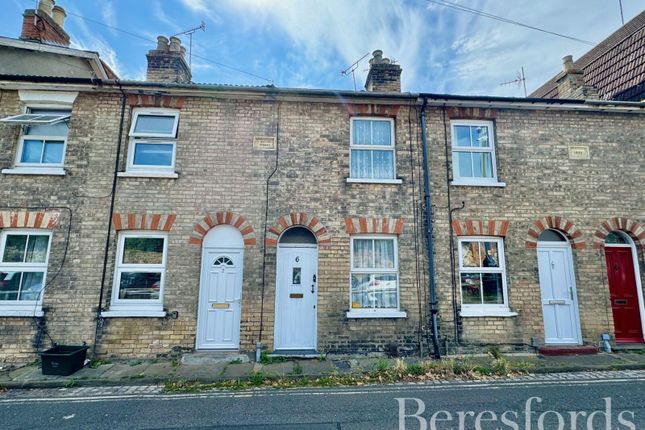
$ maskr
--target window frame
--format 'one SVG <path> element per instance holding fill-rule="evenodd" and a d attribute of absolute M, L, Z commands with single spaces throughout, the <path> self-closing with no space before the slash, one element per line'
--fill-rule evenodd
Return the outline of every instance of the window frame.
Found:
<path fill-rule="evenodd" d="M 508 290 L 507 283 L 504 238 L 492 236 L 459 236 L 457 241 L 458 255 L 458 273 L 459 291 L 461 303 L 461 316 L 514 316 L 518 314 L 511 311 L 509 305 Z M 502 287 L 504 298 L 504 304 L 486 304 L 482 303 L 476 304 L 464 304 L 461 280 L 462 273 L 501 273 Z M 495 242 L 497 246 L 499 267 L 463 267 L 463 253 L 462 242 Z"/>
<path fill-rule="evenodd" d="M 9 271 L 43 273 L 42 288 L 38 300 L 19 300 L 19 295 L 17 300 L 0 300 L 0 316 L 17 316 L 34 317 L 43 316 L 42 305 L 45 289 L 47 285 L 47 276 L 49 265 L 53 234 L 50 230 L 34 229 L 21 229 L 9 228 L 0 230 L 0 271 Z M 45 262 L 41 263 L 21 263 L 3 262 L 6 240 L 9 235 L 48 236 L 48 244 Z"/>
<path fill-rule="evenodd" d="M 134 108 L 132 111 L 132 119 L 129 132 L 129 140 L 127 160 L 125 173 L 138 174 L 151 174 L 175 176 L 175 167 L 177 147 L 177 136 L 180 111 L 176 109 L 160 108 Z M 134 163 L 135 149 L 138 144 L 167 144 L 172 145 L 172 152 L 171 163 L 169 166 L 161 165 L 142 165 Z M 151 115 L 169 117 L 174 118 L 173 128 L 171 133 L 143 133 L 134 131 L 140 115 Z"/>
<path fill-rule="evenodd" d="M 101 313 L 104 316 L 164 316 L 163 305 L 167 264 L 168 238 L 168 234 L 162 233 L 152 233 L 148 231 L 121 231 L 118 235 L 118 239 L 116 257 L 114 263 L 114 273 L 113 278 L 110 311 Z M 120 299 L 119 296 L 121 276 L 121 272 L 136 272 L 147 273 L 160 272 L 159 298 L 155 300 L 139 299 Z M 164 239 L 163 251 L 161 264 L 123 264 L 125 238 L 160 238 Z"/>
<path fill-rule="evenodd" d="M 346 182 L 384 183 L 403 183 L 400 179 L 397 178 L 396 159 L 396 143 L 395 139 L 396 135 L 395 126 L 395 122 L 393 118 L 370 116 L 354 116 L 350 118 L 350 140 L 349 163 L 349 174 Z M 354 150 L 368 150 L 372 151 L 376 150 L 385 151 L 391 151 L 393 155 L 393 178 L 370 178 L 352 177 L 352 154 Z M 354 144 L 354 123 L 361 120 L 376 121 L 386 121 L 390 123 L 390 145 L 368 145 Z M 372 175 L 373 173 L 373 164 L 372 166 Z"/>
<path fill-rule="evenodd" d="M 54 105 L 52 104 L 40 105 L 31 104 L 24 107 L 24 114 L 30 114 L 32 109 L 59 110 L 69 111 L 68 118 L 51 124 L 31 124 L 34 126 L 52 126 L 63 122 L 67 122 L 68 128 L 68 133 L 64 136 L 38 135 L 29 135 L 25 134 L 26 128 L 31 125 L 21 125 L 20 137 L 18 142 L 14 165 L 17 170 L 22 169 L 27 170 L 36 169 L 44 171 L 48 169 L 62 169 L 65 162 L 71 117 L 72 111 L 72 107 L 68 105 Z M 21 161 L 24 148 L 24 140 L 37 140 L 43 142 L 43 152 L 46 141 L 63 141 L 62 157 L 60 163 L 30 163 Z M 41 159 L 43 153 L 41 152 Z"/>
<path fill-rule="evenodd" d="M 349 291 L 348 297 L 349 303 L 349 309 L 346 314 L 347 318 L 406 318 L 408 314 L 400 309 L 400 274 L 398 250 L 398 237 L 395 235 L 354 235 L 350 237 L 350 256 Z M 396 308 L 352 308 L 352 276 L 355 274 L 373 274 L 388 273 L 396 274 L 396 298 L 397 304 Z M 363 239 L 382 240 L 392 240 L 394 249 L 394 268 L 354 268 L 354 240 L 365 240 Z"/>
<path fill-rule="evenodd" d="M 506 185 L 498 180 L 495 133 L 495 122 L 491 120 L 450 120 L 451 140 L 452 185 L 494 186 L 504 186 Z M 492 177 L 488 178 L 480 177 L 466 177 L 458 176 L 456 167 L 458 163 L 455 156 L 456 151 L 458 153 L 487 153 L 491 154 L 491 161 Z M 490 144 L 489 148 L 457 146 L 456 126 L 487 126 L 488 130 L 488 139 Z"/>

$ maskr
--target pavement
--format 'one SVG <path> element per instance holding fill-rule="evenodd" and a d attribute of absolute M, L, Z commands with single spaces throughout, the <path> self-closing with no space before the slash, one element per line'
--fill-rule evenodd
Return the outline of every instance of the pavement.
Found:
<path fill-rule="evenodd" d="M 385 365 L 392 367 L 396 364 L 393 358 L 357 356 L 322 356 L 312 359 L 265 359 L 264 364 L 251 362 L 247 356 L 241 355 L 224 356 L 215 354 L 211 355 L 187 355 L 181 360 L 158 359 L 154 360 L 90 361 L 80 370 L 69 376 L 43 375 L 39 362 L 17 368 L 0 363 L 0 388 L 45 388 L 87 386 L 110 386 L 162 384 L 166 382 L 178 381 L 208 383 L 233 380 L 247 380 L 256 376 L 286 378 L 316 378 L 332 375 L 359 375 L 372 372 Z M 632 370 L 645 369 L 645 349 L 637 351 L 583 355 L 549 357 L 532 354 L 504 354 L 511 367 L 525 369 L 531 374 L 617 370 Z M 491 365 L 493 357 L 483 355 L 451 356 L 443 360 L 465 360 L 472 364 Z M 409 364 L 421 361 L 414 357 L 408 357 L 404 359 Z"/>
<path fill-rule="evenodd" d="M 167 393 L 161 385 L 138 385 L 27 389 L 12 389 L 0 393 L 0 422 L 5 430 L 32 429 L 37 430 L 89 428 L 99 430 L 139 429 L 242 430 L 332 430 L 460 428 L 573 429 L 645 428 L 645 370 L 613 370 L 522 375 L 511 378 L 469 381 L 463 380 L 445 381 L 435 380 L 343 387 L 309 387 L 282 389 L 259 387 L 233 391 L 215 389 L 204 392 Z"/>

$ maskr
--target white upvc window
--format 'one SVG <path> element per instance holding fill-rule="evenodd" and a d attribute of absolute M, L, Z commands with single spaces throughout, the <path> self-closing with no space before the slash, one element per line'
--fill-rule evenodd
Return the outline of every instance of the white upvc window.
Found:
<path fill-rule="evenodd" d="M 148 109 L 138 108 L 133 110 L 132 122 L 129 134 L 130 138 L 130 144 L 128 150 L 127 172 L 131 173 L 152 174 L 174 174 L 175 170 L 176 139 L 179 119 L 179 111 L 172 109 Z"/>
<path fill-rule="evenodd" d="M 3 231 L 0 237 L 0 316 L 42 316 L 42 297 L 46 280 L 51 238 L 51 232 L 39 230 L 27 230 L 9 229 Z"/>
<path fill-rule="evenodd" d="M 511 316 L 516 315 L 509 310 L 506 282 L 504 244 L 501 238 L 477 236 L 473 237 L 459 237 L 458 242 L 459 266 L 459 276 L 462 304 L 461 312 L 462 316 Z"/>
<path fill-rule="evenodd" d="M 63 168 L 69 127 L 70 109 L 65 109 L 33 107 L 27 109 L 27 113 L 5 119 L 6 123 L 22 124 L 22 132 L 20 138 L 15 162 L 16 168 L 38 169 L 43 168 Z"/>
<path fill-rule="evenodd" d="M 350 126 L 350 175 L 347 182 L 401 183 L 396 177 L 395 136 L 393 119 L 381 118 L 356 117 L 351 119 Z"/>
<path fill-rule="evenodd" d="M 453 180 L 452 185 L 499 186 L 504 186 L 503 183 L 498 182 L 496 168 L 494 134 L 494 125 L 492 121 L 459 120 L 451 122 L 452 150 Z"/>
<path fill-rule="evenodd" d="M 406 317 L 405 312 L 401 312 L 399 306 L 399 274 L 397 240 L 396 236 L 369 236 L 355 236 L 351 238 L 350 306 L 347 317 L 351 318 L 380 317 Z"/>
<path fill-rule="evenodd" d="M 104 316 L 163 316 L 163 297 L 167 252 L 167 234 L 150 234 L 146 232 L 121 232 L 119 235 L 111 304 L 109 312 L 103 312 Z"/>

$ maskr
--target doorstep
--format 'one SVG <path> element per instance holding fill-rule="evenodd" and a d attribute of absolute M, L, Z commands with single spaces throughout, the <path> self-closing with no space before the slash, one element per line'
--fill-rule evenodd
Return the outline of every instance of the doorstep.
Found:
<path fill-rule="evenodd" d="M 186 365 L 205 365 L 225 363 L 224 364 L 235 362 L 238 363 L 248 363 L 250 360 L 248 355 L 235 350 L 213 350 L 211 351 L 199 351 L 183 354 L 181 360 L 181 364 Z"/>
<path fill-rule="evenodd" d="M 300 350 L 275 350 L 267 355 L 270 357 L 279 357 L 302 358 L 320 358 L 321 354 L 313 349 L 304 349 Z"/>
<path fill-rule="evenodd" d="M 613 346 L 612 347 L 613 350 L 618 351 L 640 351 L 645 350 L 645 343 L 640 342 L 642 343 L 617 343 Z"/>
<path fill-rule="evenodd" d="M 579 355 L 592 355 L 598 353 L 598 347 L 591 345 L 551 345 L 549 346 L 543 346 L 539 348 L 539 353 L 544 356 L 556 356 Z"/>

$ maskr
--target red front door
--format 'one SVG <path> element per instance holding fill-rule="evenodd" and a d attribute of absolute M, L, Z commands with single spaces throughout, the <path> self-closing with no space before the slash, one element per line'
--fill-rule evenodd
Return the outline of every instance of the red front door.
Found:
<path fill-rule="evenodd" d="M 643 342 L 643 335 L 637 289 L 631 247 L 619 246 L 605 246 L 605 252 L 608 275 L 608 279 L 614 323 L 616 342 Z"/>

